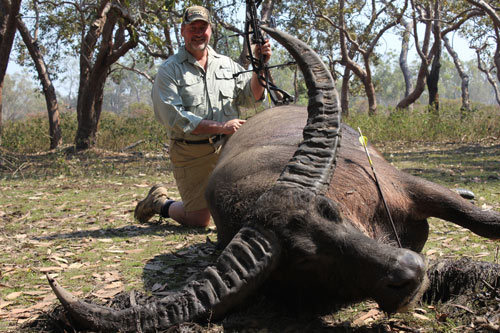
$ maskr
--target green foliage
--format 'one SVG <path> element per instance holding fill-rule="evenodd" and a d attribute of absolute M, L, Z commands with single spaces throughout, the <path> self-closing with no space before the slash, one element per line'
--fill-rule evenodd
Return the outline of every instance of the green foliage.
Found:
<path fill-rule="evenodd" d="M 141 149 L 150 150 L 156 150 L 161 148 L 163 142 L 167 140 L 166 134 L 164 128 L 155 120 L 150 107 L 140 104 L 130 106 L 129 113 L 138 115 L 134 117 L 124 117 L 108 112 L 103 114 L 100 124 L 100 129 L 97 140 L 97 147 L 117 151 L 118 151 L 143 139 L 145 144 L 141 145 Z"/>
<path fill-rule="evenodd" d="M 495 106 L 476 106 L 473 112 L 461 114 L 459 101 L 442 101 L 439 117 L 427 110 L 427 106 L 418 105 L 412 110 L 380 109 L 377 115 L 369 117 L 365 112 L 355 112 L 343 120 L 354 128 L 360 127 L 372 142 L 401 141 L 409 142 L 422 141 L 438 141 L 443 142 L 452 141 L 475 142 L 488 137 L 500 137 L 500 114 Z M 97 140 L 97 148 L 115 151 L 119 151 L 132 144 L 141 141 L 139 150 L 150 151 L 161 149 L 163 144 L 166 140 L 166 134 L 164 129 L 154 118 L 152 110 L 148 104 L 139 103 L 129 105 L 120 115 L 110 112 L 104 112 L 101 117 L 100 127 Z M 8 151 L 22 153 L 34 153 L 44 151 L 48 148 L 48 121 L 44 115 L 30 117 L 19 121 L 7 121 L 4 125 L 2 136 L 2 147 Z M 75 112 L 62 112 L 61 117 L 61 126 L 63 138 L 63 144 L 72 144 L 76 133 L 77 123 Z M 299 103 L 304 104 L 306 100 L 299 100 Z"/>
<path fill-rule="evenodd" d="M 143 140 L 139 149 L 148 151 L 160 149 L 166 140 L 166 133 L 159 123 L 155 120 L 150 107 L 143 104 L 133 104 L 128 108 L 127 112 L 131 117 L 120 116 L 110 112 L 104 112 L 101 117 L 100 128 L 97 141 L 97 148 L 118 151 L 132 144 Z M 8 151 L 22 153 L 34 153 L 47 150 L 49 141 L 47 136 L 48 130 L 48 121 L 45 116 L 38 116 L 30 117 L 20 121 L 9 121 L 4 124 L 2 135 L 2 147 Z M 77 121 L 75 112 L 65 112 L 61 114 L 61 128 L 63 139 L 63 144 L 69 144 L 73 143 L 77 127 Z"/>
<path fill-rule="evenodd" d="M 415 142 L 419 141 L 430 142 L 436 141 L 443 142 L 455 141 L 466 142 L 475 142 L 487 137 L 500 137 L 500 115 L 495 107 L 482 106 L 474 111 L 464 114 L 460 118 L 460 104 L 455 101 L 442 101 L 439 115 L 428 111 L 427 106 L 418 105 L 412 110 L 397 110 L 389 108 L 385 110 L 381 108 L 376 116 L 369 116 L 365 113 L 354 113 L 343 120 L 354 128 L 360 127 L 365 135 L 373 142 L 403 141 L 408 142 Z"/>

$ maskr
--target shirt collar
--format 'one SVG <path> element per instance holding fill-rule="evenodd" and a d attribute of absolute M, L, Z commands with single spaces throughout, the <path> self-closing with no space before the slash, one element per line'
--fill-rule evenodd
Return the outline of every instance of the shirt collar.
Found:
<path fill-rule="evenodd" d="M 178 54 L 179 54 L 181 62 L 188 61 L 193 64 L 196 63 L 196 59 L 185 49 L 185 46 L 182 46 L 179 50 Z M 208 52 L 208 59 L 221 57 L 222 56 L 213 50 L 213 48 L 209 45 L 207 46 Z"/>

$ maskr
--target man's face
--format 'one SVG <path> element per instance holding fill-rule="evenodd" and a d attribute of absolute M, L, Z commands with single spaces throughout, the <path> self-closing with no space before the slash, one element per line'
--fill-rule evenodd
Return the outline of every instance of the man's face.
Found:
<path fill-rule="evenodd" d="M 181 25 L 181 34 L 184 39 L 186 49 L 191 53 L 197 53 L 205 50 L 210 40 L 211 36 L 211 28 L 210 24 L 206 22 L 201 20 L 197 20 L 188 25 Z"/>

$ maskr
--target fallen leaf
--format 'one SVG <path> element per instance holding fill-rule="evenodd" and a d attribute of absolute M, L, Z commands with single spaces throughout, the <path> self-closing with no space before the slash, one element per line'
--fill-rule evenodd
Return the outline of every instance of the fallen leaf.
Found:
<path fill-rule="evenodd" d="M 122 287 L 113 289 L 102 289 L 95 292 L 92 294 L 95 296 L 102 299 L 107 299 L 111 298 L 115 296 L 124 290 L 124 289 L 123 285 Z"/>
<path fill-rule="evenodd" d="M 108 289 L 106 290 L 118 288 L 123 288 L 124 284 L 120 281 L 115 281 L 117 282 L 114 282 L 110 284 L 105 286 L 104 289 Z"/>
<path fill-rule="evenodd" d="M 39 271 L 43 273 L 52 272 L 59 272 L 63 270 L 63 268 L 58 266 L 53 266 L 49 267 L 42 267 L 38 268 Z"/>
<path fill-rule="evenodd" d="M 417 319 L 425 321 L 429 321 L 430 319 L 427 317 L 423 315 L 417 313 L 413 313 L 413 317 L 415 317 Z"/>
<path fill-rule="evenodd" d="M 11 310 L 10 314 L 16 316 L 20 314 L 22 314 L 30 311 L 30 309 L 28 308 L 16 308 Z"/>
<path fill-rule="evenodd" d="M 109 253 L 122 254 L 126 252 L 122 250 L 121 250 L 107 250 L 105 251 Z"/>
<path fill-rule="evenodd" d="M 31 310 L 37 310 L 35 311 L 45 310 L 53 303 L 51 302 L 43 301 L 38 303 L 37 303 L 30 307 Z"/>
<path fill-rule="evenodd" d="M 431 249 L 427 251 L 426 254 L 428 256 L 432 255 L 438 252 L 439 251 L 435 249 Z"/>
<path fill-rule="evenodd" d="M 26 295 L 31 296 L 38 296 L 47 294 L 50 291 L 48 290 L 39 290 L 37 291 L 26 291 L 22 292 Z"/>
<path fill-rule="evenodd" d="M 50 259 L 53 259 L 59 262 L 61 262 L 67 264 L 68 264 L 68 260 L 54 255 L 50 257 L 52 258 Z"/>
<path fill-rule="evenodd" d="M 377 309 L 371 309 L 366 313 L 355 319 L 353 323 L 355 326 L 359 326 L 370 322 L 375 320 L 375 317 L 380 314 L 380 311 Z"/>
<path fill-rule="evenodd" d="M 144 251 L 144 249 L 138 248 L 139 249 L 126 250 L 125 253 L 130 254 L 135 254 L 140 253 Z"/>
<path fill-rule="evenodd" d="M 14 303 L 12 302 L 10 302 L 0 301 L 0 309 L 2 309 Z"/>
<path fill-rule="evenodd" d="M 5 298 L 8 300 L 13 300 L 17 298 L 22 295 L 22 292 L 15 292 L 8 294 Z"/>
<path fill-rule="evenodd" d="M 101 238 L 103 239 L 98 239 L 99 242 L 108 243 L 112 243 L 113 241 L 112 239 L 108 238 Z"/>

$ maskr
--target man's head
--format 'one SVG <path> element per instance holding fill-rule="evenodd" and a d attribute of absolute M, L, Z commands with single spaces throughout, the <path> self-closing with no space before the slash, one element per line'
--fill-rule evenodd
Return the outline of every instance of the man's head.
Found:
<path fill-rule="evenodd" d="M 197 53 L 205 51 L 211 37 L 211 21 L 209 12 L 206 8 L 199 6 L 192 6 L 185 10 L 181 27 L 181 34 L 184 39 L 186 49 L 193 55 Z"/>

